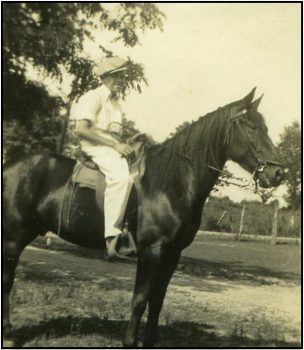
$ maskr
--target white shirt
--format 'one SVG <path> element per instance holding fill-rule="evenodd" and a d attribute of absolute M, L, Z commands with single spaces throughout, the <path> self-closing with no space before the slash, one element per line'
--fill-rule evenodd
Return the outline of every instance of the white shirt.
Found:
<path fill-rule="evenodd" d="M 111 93 L 109 89 L 104 85 L 89 91 L 80 97 L 78 101 L 73 102 L 70 112 L 70 120 L 76 120 L 76 129 L 77 127 L 77 121 L 82 120 L 90 120 L 96 128 L 100 129 L 119 133 L 121 129 L 122 117 L 122 113 L 121 108 L 119 104 L 115 99 L 111 99 Z M 81 146 L 93 146 L 90 142 L 85 140 L 81 140 Z"/>

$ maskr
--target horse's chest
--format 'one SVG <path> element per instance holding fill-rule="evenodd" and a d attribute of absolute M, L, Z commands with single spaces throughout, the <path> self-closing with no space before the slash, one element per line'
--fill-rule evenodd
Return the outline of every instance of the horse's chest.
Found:
<path fill-rule="evenodd" d="M 142 232 L 143 236 L 149 237 L 149 241 L 153 235 L 155 241 L 157 238 L 164 239 L 167 243 L 176 245 L 182 248 L 192 242 L 199 224 L 193 217 L 186 206 L 181 209 L 179 205 L 178 205 L 164 193 L 159 193 L 150 198 L 152 199 L 147 198 L 143 201 L 140 209 L 139 232 Z"/>
<path fill-rule="evenodd" d="M 151 230 L 159 232 L 169 232 L 176 229 L 180 225 L 180 221 L 176 211 L 174 207 L 166 194 L 160 192 L 153 195 L 153 197 L 144 198 L 141 203 L 140 208 L 140 229 L 145 231 L 147 230 Z"/>

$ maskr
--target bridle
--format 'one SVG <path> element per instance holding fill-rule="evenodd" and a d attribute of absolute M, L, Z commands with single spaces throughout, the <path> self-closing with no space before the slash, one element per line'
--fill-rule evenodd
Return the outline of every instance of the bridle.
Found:
<path fill-rule="evenodd" d="M 259 179 L 259 174 L 264 173 L 264 170 L 267 166 L 272 165 L 283 166 L 283 164 L 277 161 L 265 159 L 261 159 L 259 156 L 259 151 L 255 144 L 249 136 L 249 135 L 245 133 L 242 127 L 239 122 L 240 119 L 246 117 L 248 112 L 247 109 L 243 109 L 237 112 L 232 110 L 232 116 L 230 117 L 230 121 L 231 125 L 228 130 L 228 133 L 225 137 L 227 145 L 232 138 L 231 134 L 233 133 L 234 125 L 238 128 L 243 137 L 243 139 L 246 143 L 251 152 L 254 156 L 257 164 L 252 174 L 252 177 L 255 183 L 255 192 L 257 192 L 258 185 Z"/>
<path fill-rule="evenodd" d="M 258 155 L 258 152 L 255 145 L 249 137 L 244 131 L 239 122 L 240 118 L 244 118 L 247 114 L 247 110 L 243 109 L 240 111 L 235 111 L 234 112 L 232 108 L 232 114 L 229 119 L 230 119 L 230 126 L 226 135 L 225 136 L 225 141 L 227 146 L 232 138 L 234 126 L 235 125 L 237 126 L 249 148 L 256 160 L 257 164 L 252 174 L 252 178 L 254 182 L 255 188 L 255 194 L 258 190 L 259 178 L 259 174 L 263 173 L 265 168 L 269 165 L 283 166 L 283 164 L 277 161 L 261 159 Z M 208 165 L 208 169 L 209 168 L 218 172 L 226 176 L 236 179 L 236 180 L 244 182 L 244 179 L 236 177 L 214 166 Z M 123 125 L 117 122 L 113 122 L 110 124 L 116 124 L 120 127 L 120 131 L 115 133 L 118 134 L 124 129 L 131 131 L 135 131 L 133 129 Z M 239 185 L 239 184 L 227 181 L 223 181 L 240 187 L 248 187 L 248 184 Z M 179 154 L 183 157 L 190 158 L 183 154 Z M 191 159 L 187 159 L 191 161 Z"/>

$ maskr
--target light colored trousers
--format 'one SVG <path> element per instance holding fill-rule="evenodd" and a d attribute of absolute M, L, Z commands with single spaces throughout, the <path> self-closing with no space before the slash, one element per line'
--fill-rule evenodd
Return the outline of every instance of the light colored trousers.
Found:
<path fill-rule="evenodd" d="M 121 156 L 122 155 L 115 150 L 106 146 L 92 146 L 88 147 L 82 146 L 83 151 L 91 157 L 105 176 L 106 180 L 106 186 L 104 200 L 105 230 L 105 237 L 114 236 L 118 235 L 121 231 L 121 226 L 130 192 L 133 184 L 128 165 L 127 160 Z"/>

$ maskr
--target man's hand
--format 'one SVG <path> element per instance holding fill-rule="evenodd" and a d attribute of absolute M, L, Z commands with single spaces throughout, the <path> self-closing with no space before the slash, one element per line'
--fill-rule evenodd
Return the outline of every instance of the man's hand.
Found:
<path fill-rule="evenodd" d="M 133 152 L 133 150 L 129 145 L 122 143 L 118 143 L 113 146 L 114 149 L 125 157 L 126 157 L 130 156 Z"/>

